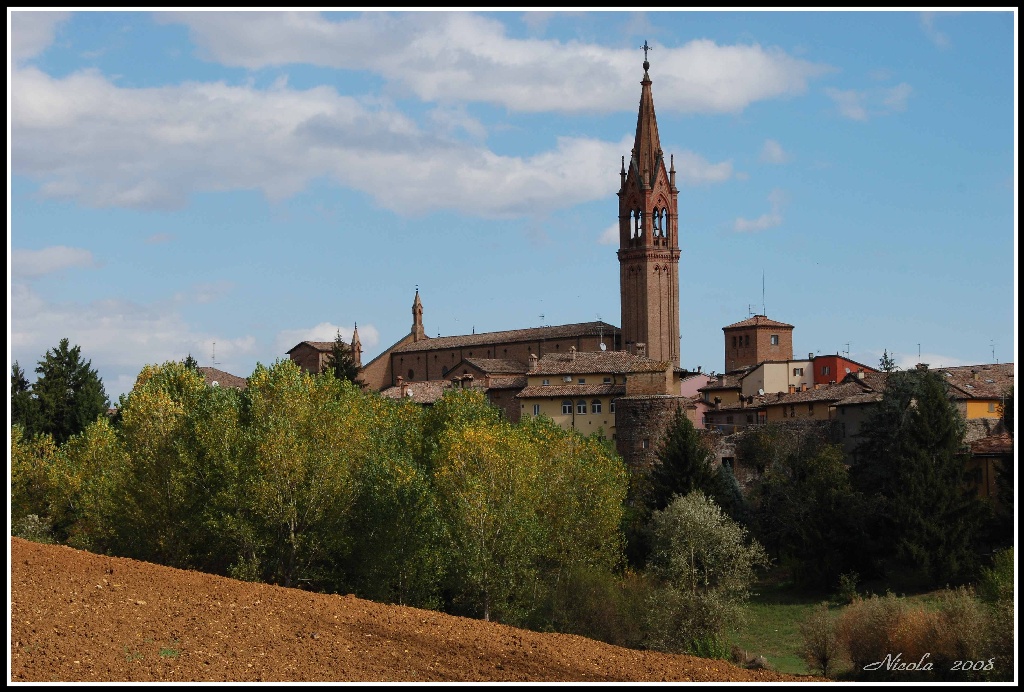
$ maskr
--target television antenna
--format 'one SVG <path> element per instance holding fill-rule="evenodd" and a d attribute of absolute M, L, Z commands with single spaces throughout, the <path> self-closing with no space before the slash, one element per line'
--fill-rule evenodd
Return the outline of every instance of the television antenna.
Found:
<path fill-rule="evenodd" d="M 212 343 L 211 364 L 215 367 L 220 364 L 220 363 L 216 361 L 215 352 L 215 347 L 216 343 L 214 340 Z"/>
<path fill-rule="evenodd" d="M 845 355 L 848 359 L 849 355 L 850 342 L 846 342 L 845 346 L 846 346 Z"/>

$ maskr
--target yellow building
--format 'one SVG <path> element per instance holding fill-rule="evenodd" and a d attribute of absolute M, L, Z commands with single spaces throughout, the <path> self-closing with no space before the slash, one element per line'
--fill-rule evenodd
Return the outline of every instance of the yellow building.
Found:
<path fill-rule="evenodd" d="M 521 407 L 520 419 L 545 415 L 562 427 L 577 430 L 586 435 L 599 432 L 606 438 L 616 439 L 616 398 L 628 395 L 672 395 L 675 382 L 675 370 L 671 362 L 661 362 L 622 351 L 579 352 L 572 350 L 568 353 L 548 354 L 540 358 L 531 357 L 526 375 L 528 383 L 517 396 Z"/>

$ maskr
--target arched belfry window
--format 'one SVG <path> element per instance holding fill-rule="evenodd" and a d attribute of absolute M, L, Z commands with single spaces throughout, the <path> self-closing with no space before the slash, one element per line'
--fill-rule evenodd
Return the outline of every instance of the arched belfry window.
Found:
<path fill-rule="evenodd" d="M 634 222 L 634 238 L 643 238 L 643 214 L 642 210 L 635 210 Z"/>
<path fill-rule="evenodd" d="M 654 210 L 652 222 L 653 228 L 653 233 L 654 237 L 663 237 L 663 226 L 662 228 L 664 210 L 656 208 Z"/>

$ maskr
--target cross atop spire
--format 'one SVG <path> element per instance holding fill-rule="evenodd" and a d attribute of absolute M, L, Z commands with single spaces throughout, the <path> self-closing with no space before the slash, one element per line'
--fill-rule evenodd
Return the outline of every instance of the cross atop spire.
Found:
<path fill-rule="evenodd" d="M 645 56 L 645 64 L 647 61 L 648 56 L 647 55 L 648 51 L 653 49 L 653 47 L 649 46 L 646 40 L 642 48 L 644 50 Z"/>

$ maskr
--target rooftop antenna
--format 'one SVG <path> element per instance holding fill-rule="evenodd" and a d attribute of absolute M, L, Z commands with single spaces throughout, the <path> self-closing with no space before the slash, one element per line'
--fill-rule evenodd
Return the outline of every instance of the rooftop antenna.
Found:
<path fill-rule="evenodd" d="M 848 359 L 849 355 L 849 352 L 850 342 L 846 342 L 845 346 L 846 346 L 845 355 Z"/>
<path fill-rule="evenodd" d="M 545 319 L 545 315 L 543 314 L 542 314 L 538 317 L 540 317 L 540 326 L 544 326 Z"/>
<path fill-rule="evenodd" d="M 603 340 L 603 324 L 601 319 L 601 315 L 598 313 L 597 315 L 599 331 L 599 347 L 601 351 L 606 351 L 607 347 Z"/>
<path fill-rule="evenodd" d="M 211 358 L 212 366 L 216 366 L 220 364 L 216 361 L 215 354 L 215 347 L 216 341 L 212 342 L 212 351 Z"/>
<path fill-rule="evenodd" d="M 765 274 L 763 270 L 762 272 L 762 315 L 766 316 L 765 299 Z"/>
<path fill-rule="evenodd" d="M 921 345 L 922 344 L 918 343 L 918 362 L 920 362 L 921 358 Z"/>
<path fill-rule="evenodd" d="M 756 315 L 754 306 L 752 304 L 748 304 L 748 316 L 752 316 Z"/>
<path fill-rule="evenodd" d="M 991 343 L 992 355 L 992 359 L 994 364 L 998 364 L 998 361 L 996 360 L 994 344 L 994 340 L 992 340 Z"/>

